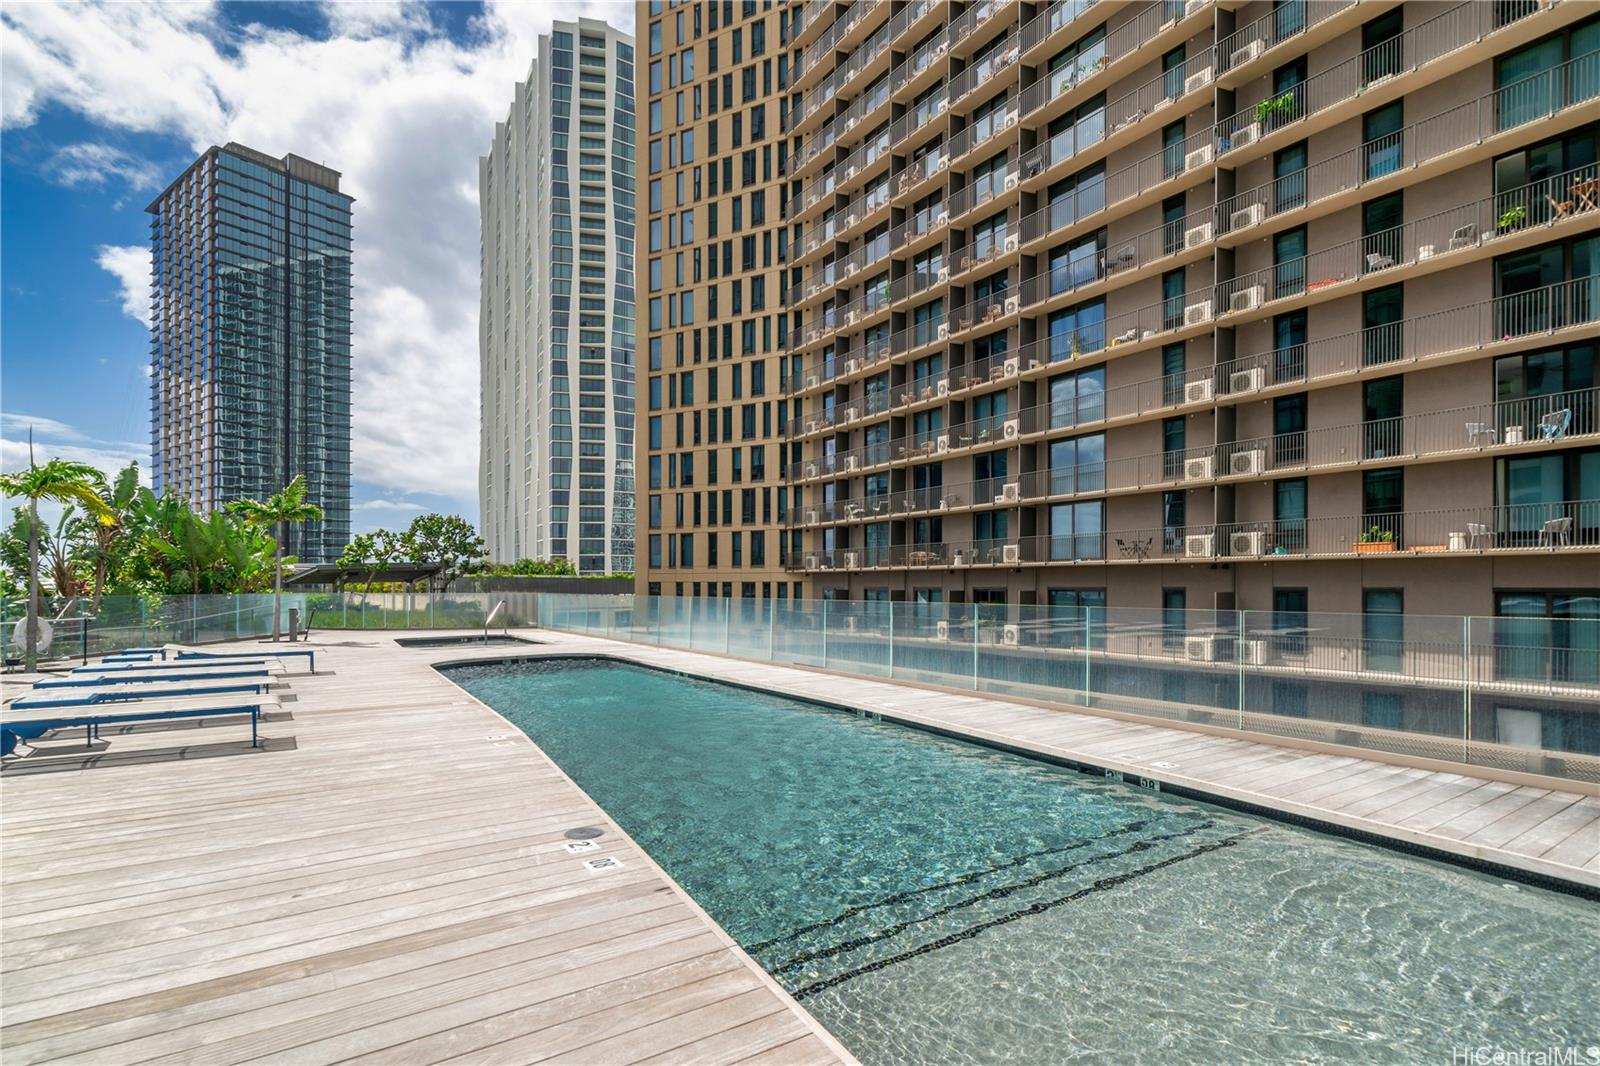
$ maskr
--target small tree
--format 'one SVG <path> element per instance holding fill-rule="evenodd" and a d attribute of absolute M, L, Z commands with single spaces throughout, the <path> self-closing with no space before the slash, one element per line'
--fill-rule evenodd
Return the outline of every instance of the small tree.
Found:
<path fill-rule="evenodd" d="M 486 556 L 485 541 L 471 524 L 459 516 L 431 513 L 416 517 L 402 536 L 404 555 L 420 564 L 437 566 L 438 591 L 445 592 L 457 577 L 467 570 L 480 564 Z"/>
<path fill-rule="evenodd" d="M 228 512 L 241 516 L 249 525 L 276 527 L 273 591 L 274 597 L 273 642 L 279 641 L 281 628 L 281 603 L 284 535 L 288 524 L 323 519 L 323 509 L 305 499 L 307 490 L 304 475 L 296 475 L 285 488 L 263 500 L 240 500 L 227 505 Z"/>
<path fill-rule="evenodd" d="M 37 645 L 39 634 L 39 537 L 38 504 L 41 499 L 68 504 L 79 504 L 99 521 L 109 521 L 108 510 L 98 491 L 102 481 L 101 473 L 91 465 L 54 458 L 41 465 L 34 463 L 31 458 L 28 470 L 0 475 L 0 493 L 8 498 L 21 499 L 28 501 L 28 581 L 24 664 L 28 671 L 37 666 Z"/>

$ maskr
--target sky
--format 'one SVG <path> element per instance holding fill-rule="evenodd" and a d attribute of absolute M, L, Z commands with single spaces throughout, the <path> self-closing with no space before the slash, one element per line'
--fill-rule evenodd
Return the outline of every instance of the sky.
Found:
<path fill-rule="evenodd" d="M 342 172 L 342 190 L 354 196 L 352 523 L 356 532 L 404 525 L 424 510 L 446 510 L 477 520 L 479 240 L 476 168 L 551 22 L 593 16 L 632 33 L 632 1 L 423 3 L 380 0 L 340 3 L 17 3 L 0 0 L 0 462 L 7 471 L 26 465 L 29 429 L 40 460 L 57 455 L 117 469 L 134 459 L 149 467 L 149 202 L 206 147 L 237 141 L 277 157 L 292 152 Z"/>

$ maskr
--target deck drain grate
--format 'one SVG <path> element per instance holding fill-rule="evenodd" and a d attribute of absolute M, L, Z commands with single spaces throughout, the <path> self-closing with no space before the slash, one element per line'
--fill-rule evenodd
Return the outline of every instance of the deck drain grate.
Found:
<path fill-rule="evenodd" d="M 588 826 L 566 830 L 564 835 L 567 839 L 576 840 L 590 840 L 604 835 L 604 830 L 598 827 Z"/>
<path fill-rule="evenodd" d="M 1156 761 L 1151 764 L 1154 768 L 1169 769 L 1176 768 L 1178 764 L 1168 761 Z"/>

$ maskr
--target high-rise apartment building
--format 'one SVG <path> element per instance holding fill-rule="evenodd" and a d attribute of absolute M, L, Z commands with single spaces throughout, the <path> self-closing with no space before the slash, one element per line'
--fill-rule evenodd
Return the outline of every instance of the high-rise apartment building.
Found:
<path fill-rule="evenodd" d="M 264 498 L 304 474 L 310 500 L 323 508 L 324 520 L 288 527 L 285 551 L 303 562 L 332 562 L 350 539 L 352 197 L 339 192 L 340 173 L 292 154 L 276 158 L 236 143 L 210 148 L 150 204 L 152 253 L 152 479 L 156 493 L 174 492 L 205 513 L 241 498 Z"/>
<path fill-rule="evenodd" d="M 782 432 L 792 406 L 780 393 L 790 326 L 784 302 L 790 234 L 783 212 L 787 150 L 781 110 L 791 80 L 788 23 L 799 7 L 764 2 L 667 4 L 650 0 L 637 4 L 637 22 L 649 43 L 638 83 L 649 117 L 640 141 L 647 153 L 647 284 L 641 301 L 646 313 L 647 388 L 646 505 L 639 509 L 637 590 L 671 596 L 720 596 L 750 599 L 799 597 L 800 577 L 783 569 L 789 492 L 781 477 L 786 455 Z"/>
<path fill-rule="evenodd" d="M 1593 4 L 1527 0 L 1403 3 L 1369 0 L 818 3 L 792 35 L 788 186 L 790 358 L 781 386 L 790 406 L 789 519 L 803 544 L 782 561 L 816 595 L 910 602 L 1269 610 L 1288 620 L 1312 612 L 1600 615 L 1600 414 L 1594 364 L 1600 325 L 1600 18 Z M 669 381 L 692 361 L 669 346 L 662 365 Z M 678 6 L 664 17 L 666 40 L 690 16 Z M 705 81 L 710 33 L 695 55 Z M 694 258 L 718 235 L 701 230 Z"/>
<path fill-rule="evenodd" d="M 506 122 L 497 124 L 490 152 L 480 160 L 481 264 L 481 428 L 480 483 L 481 524 L 491 559 L 508 562 L 523 558 L 566 559 L 581 573 L 629 572 L 634 564 L 635 128 L 633 39 L 600 21 L 555 22 L 552 33 L 541 36 L 527 80 L 517 86 Z"/>

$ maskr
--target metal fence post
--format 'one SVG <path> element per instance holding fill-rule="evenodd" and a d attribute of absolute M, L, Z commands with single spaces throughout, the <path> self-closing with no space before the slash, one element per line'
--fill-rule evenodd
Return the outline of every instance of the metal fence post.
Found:
<path fill-rule="evenodd" d="M 888 676 L 892 679 L 894 675 L 894 603 L 892 599 L 887 601 L 888 611 L 888 649 L 887 653 L 888 665 Z"/>
<path fill-rule="evenodd" d="M 1091 679 L 1092 625 L 1092 607 L 1083 607 L 1084 615 L 1084 660 L 1083 683 L 1083 705 L 1087 707 L 1090 703 Z"/>
<path fill-rule="evenodd" d="M 828 600 L 825 596 L 822 601 L 821 632 L 822 665 L 825 669 L 827 665 L 827 612 Z"/>
<path fill-rule="evenodd" d="M 733 601 L 729 599 L 729 608 L 725 615 L 724 636 L 724 654 L 727 655 L 731 654 L 731 620 L 732 610 L 731 606 Z"/>
<path fill-rule="evenodd" d="M 1472 671 L 1470 645 L 1471 616 L 1463 616 L 1462 669 L 1462 720 L 1463 724 L 1462 743 L 1462 762 L 1469 763 L 1470 743 L 1471 679 Z"/>
<path fill-rule="evenodd" d="M 234 639 L 237 640 L 241 638 L 240 629 L 241 624 L 240 611 L 240 595 L 236 593 L 232 596 L 234 608 Z"/>
<path fill-rule="evenodd" d="M 1245 689 L 1244 662 L 1244 645 L 1247 628 L 1247 611 L 1241 610 L 1237 613 L 1236 630 L 1236 663 L 1238 678 L 1237 711 L 1238 728 L 1244 729 Z"/>
<path fill-rule="evenodd" d="M 769 601 L 769 639 L 768 643 L 769 661 L 775 661 L 775 650 L 776 610 L 778 601 L 775 597 Z"/>
<path fill-rule="evenodd" d="M 978 690 L 980 684 L 979 679 L 979 605 L 974 601 L 972 608 L 973 635 L 972 639 L 973 661 L 973 690 Z"/>

